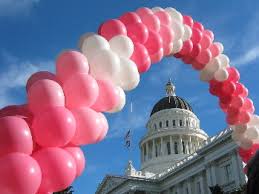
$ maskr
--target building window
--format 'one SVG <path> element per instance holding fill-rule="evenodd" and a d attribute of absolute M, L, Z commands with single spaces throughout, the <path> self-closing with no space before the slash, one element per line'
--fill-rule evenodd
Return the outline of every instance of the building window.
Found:
<path fill-rule="evenodd" d="M 166 127 L 170 126 L 169 125 L 169 121 L 167 119 L 166 123 Z"/>
<path fill-rule="evenodd" d="M 186 148 L 185 143 L 186 142 L 182 141 L 183 153 L 186 154 Z"/>
<path fill-rule="evenodd" d="M 157 129 L 157 125 L 155 123 L 154 125 L 154 129 L 156 130 Z"/>
<path fill-rule="evenodd" d="M 177 126 L 176 125 L 176 123 L 174 119 L 173 121 L 173 127 Z"/>
<path fill-rule="evenodd" d="M 155 154 L 157 158 L 158 156 L 158 147 L 159 146 L 155 145 Z"/>
<path fill-rule="evenodd" d="M 226 180 L 227 183 L 231 181 L 232 176 L 231 169 L 231 165 L 229 164 L 225 166 L 224 167 L 224 168 Z"/>
<path fill-rule="evenodd" d="M 201 193 L 201 186 L 200 182 L 197 182 L 197 193 Z"/>
<path fill-rule="evenodd" d="M 170 142 L 167 142 L 167 152 L 169 156 L 171 153 L 171 151 Z"/>
<path fill-rule="evenodd" d="M 189 124 L 189 120 L 186 120 L 186 125 L 188 128 Z"/>
<path fill-rule="evenodd" d="M 180 126 L 183 126 L 183 124 L 182 120 L 178 121 L 180 122 Z"/>
<path fill-rule="evenodd" d="M 159 127 L 162 128 L 162 122 L 159 122 Z"/>
<path fill-rule="evenodd" d="M 178 154 L 178 145 L 176 141 L 174 144 L 174 148 L 175 154 Z"/>

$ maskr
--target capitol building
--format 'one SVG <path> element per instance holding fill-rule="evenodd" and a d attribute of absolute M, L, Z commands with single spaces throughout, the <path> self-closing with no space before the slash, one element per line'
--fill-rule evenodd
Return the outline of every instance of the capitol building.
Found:
<path fill-rule="evenodd" d="M 147 131 L 144 137 L 140 140 L 139 147 L 141 154 L 141 170 L 134 169 L 132 161 L 129 161 L 124 176 L 111 175 L 107 175 L 99 185 L 95 194 L 211 194 L 209 187 L 219 185 L 225 192 L 230 191 L 246 183 L 246 178 L 243 172 L 243 164 L 237 152 L 237 146 L 233 141 L 231 137 L 232 130 L 229 128 L 225 129 L 215 136 L 209 137 L 204 130 L 200 129 L 200 121 L 193 111 L 189 103 L 175 94 L 175 87 L 170 80 L 166 85 L 166 90 L 167 96 L 158 101 L 154 106 L 146 125 Z"/>

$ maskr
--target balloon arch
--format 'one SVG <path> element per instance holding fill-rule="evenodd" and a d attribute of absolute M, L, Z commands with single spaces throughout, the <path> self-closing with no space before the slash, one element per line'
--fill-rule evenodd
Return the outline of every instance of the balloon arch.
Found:
<path fill-rule="evenodd" d="M 219 106 L 226 115 L 226 121 L 233 130 L 233 138 L 240 147 L 239 152 L 244 162 L 248 162 L 256 150 L 259 139 L 259 117 L 254 114 L 255 109 L 252 101 L 248 96 L 248 89 L 240 81 L 240 76 L 238 70 L 230 65 L 229 59 L 223 52 L 224 46 L 219 42 L 214 42 L 214 34 L 200 23 L 193 20 L 191 16 L 183 15 L 174 8 L 165 8 L 156 7 L 151 9 L 147 8 L 140 8 L 133 12 L 128 12 L 116 19 L 109 20 L 101 24 L 98 30 L 98 34 L 88 33 L 81 37 L 79 46 L 81 52 L 72 50 L 61 53 L 58 57 L 56 63 L 56 74 L 44 71 L 35 73 L 28 79 L 26 87 L 28 103 L 24 105 L 14 105 L 3 108 L 0 112 L 0 193 L 19 194 L 45 194 L 61 190 L 69 186 L 82 172 L 85 166 L 85 160 L 84 155 L 79 146 L 99 142 L 106 136 L 108 129 L 108 122 L 102 112 L 114 113 L 121 110 L 125 104 L 125 91 L 131 90 L 138 86 L 141 73 L 147 72 L 152 63 L 157 63 L 165 56 L 174 56 L 200 72 L 200 79 L 209 84 L 209 90 L 211 94 L 219 98 Z"/>

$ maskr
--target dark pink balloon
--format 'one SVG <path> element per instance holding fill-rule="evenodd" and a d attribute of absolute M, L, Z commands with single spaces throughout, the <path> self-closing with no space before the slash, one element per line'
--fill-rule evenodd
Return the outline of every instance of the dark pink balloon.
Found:
<path fill-rule="evenodd" d="M 88 106 L 88 107 L 92 106 L 95 102 L 98 96 L 99 92 L 99 90 L 97 82 L 91 75 L 87 74 L 75 74 L 68 80 L 64 83 L 63 87 L 66 99 L 66 106 L 69 108 L 78 108 L 84 106 Z"/>
<path fill-rule="evenodd" d="M 125 26 L 126 24 L 126 26 L 133 23 L 140 23 L 141 21 L 140 17 L 134 12 L 127 12 L 120 17 L 119 18 L 120 21 L 124 23 Z"/>
<path fill-rule="evenodd" d="M 239 118 L 239 124 L 246 124 L 250 121 L 251 117 L 252 116 L 250 112 L 246 111 L 244 111 L 240 113 Z"/>
<path fill-rule="evenodd" d="M 151 64 L 151 60 L 149 56 L 148 52 L 145 46 L 139 43 L 135 43 L 134 46 L 134 51 L 131 57 L 131 61 L 132 60 L 136 63 L 139 73 L 143 73 L 147 71 L 150 68 Z"/>
<path fill-rule="evenodd" d="M 135 43 L 139 43 L 143 44 L 147 41 L 148 37 L 149 34 L 148 29 L 143 23 L 134 23 L 130 24 L 126 26 L 127 30 L 127 34 L 130 39 L 131 37 L 131 40 Z"/>
<path fill-rule="evenodd" d="M 231 97 L 234 93 L 236 89 L 236 86 L 234 82 L 232 81 L 227 80 L 223 82 L 222 81 L 221 90 L 221 95 L 224 96 L 230 96 L 231 94 Z"/>
<path fill-rule="evenodd" d="M 136 12 L 139 16 L 143 16 L 149 14 L 153 14 L 152 10 L 146 7 L 140 7 L 142 8 L 138 8 L 136 11 Z"/>
<path fill-rule="evenodd" d="M 210 35 L 204 34 L 203 34 L 201 39 L 199 43 L 201 45 L 202 49 L 203 50 L 209 48 L 212 43 L 212 39 L 208 36 Z"/>
<path fill-rule="evenodd" d="M 227 115 L 226 120 L 226 122 L 230 125 L 235 125 L 239 123 L 239 121 L 238 116 Z"/>
<path fill-rule="evenodd" d="M 101 35 L 108 40 L 109 40 L 113 37 L 117 35 L 127 35 L 127 31 L 125 26 L 120 20 L 114 19 L 112 19 L 105 22 L 101 25 L 99 30 L 97 31 L 101 32 L 99 34 Z"/>
<path fill-rule="evenodd" d="M 201 70 L 205 67 L 205 64 L 199 62 L 195 60 L 192 60 L 192 67 L 196 70 L 200 71 Z"/>
<path fill-rule="evenodd" d="M 162 39 L 163 43 L 164 55 L 166 56 L 170 54 L 172 50 L 170 49 L 171 47 L 170 43 L 171 44 L 173 44 L 174 32 L 170 29 L 171 28 L 165 25 L 161 25 L 159 32 L 159 34 Z"/>
<path fill-rule="evenodd" d="M 83 172 L 85 168 L 85 164 L 86 162 L 85 157 L 83 151 L 79 148 L 81 147 L 65 147 L 64 149 L 74 158 L 76 165 L 76 177 L 80 176 Z"/>
<path fill-rule="evenodd" d="M 194 22 L 193 24 L 193 28 L 195 28 L 201 31 L 202 33 L 204 30 L 204 29 L 203 25 L 199 22 Z"/>
<path fill-rule="evenodd" d="M 235 82 L 238 82 L 240 78 L 240 74 L 238 70 L 234 67 L 228 67 L 227 70 L 229 74 L 229 76 L 228 80 Z"/>
<path fill-rule="evenodd" d="M 96 142 L 104 126 L 100 124 L 101 122 L 100 116 L 97 112 L 90 108 L 84 107 L 77 109 L 73 109 L 72 112 L 75 118 L 77 126 L 75 135 L 72 140 L 71 143 L 78 145 L 92 144 Z"/>
<path fill-rule="evenodd" d="M 194 44 L 198 44 L 200 41 L 202 37 L 202 33 L 199 29 L 193 28 L 192 29 L 192 35 L 191 39 L 193 43 Z"/>
<path fill-rule="evenodd" d="M 232 99 L 231 103 L 231 107 L 237 108 L 241 108 L 244 104 L 245 101 L 243 97 L 239 96 L 234 96 Z"/>
<path fill-rule="evenodd" d="M 212 54 L 212 56 L 213 58 L 219 55 L 220 53 L 220 49 L 218 45 L 214 43 L 212 43 L 209 48 L 209 49 Z"/>
<path fill-rule="evenodd" d="M 210 30 L 207 29 L 203 31 L 204 32 L 202 33 L 208 35 L 211 39 L 213 43 L 214 37 L 214 33 Z"/>
<path fill-rule="evenodd" d="M 182 59 L 182 61 L 186 64 L 192 64 L 193 62 L 193 58 L 189 56 L 184 56 Z"/>
<path fill-rule="evenodd" d="M 182 58 L 184 56 L 182 55 L 178 52 L 179 53 L 175 53 L 173 56 L 176 58 Z"/>
<path fill-rule="evenodd" d="M 218 81 L 214 79 L 212 79 L 209 83 L 210 87 L 209 90 L 211 94 L 216 96 L 220 96 L 222 89 L 223 83 Z"/>
<path fill-rule="evenodd" d="M 156 15 L 152 14 L 146 14 L 148 15 L 141 16 L 142 23 L 145 24 L 149 31 L 150 30 L 155 31 L 155 32 L 159 32 L 160 28 L 160 22 L 159 18 Z"/>
<path fill-rule="evenodd" d="M 149 36 L 147 41 L 144 45 L 148 51 L 148 52 L 150 56 L 155 54 L 159 52 L 163 46 L 162 38 L 160 36 L 157 32 L 150 30 L 149 32 Z"/>
<path fill-rule="evenodd" d="M 14 116 L 8 116 L 0 118 L 0 157 L 9 153 L 15 152 L 19 152 L 24 153 L 29 155 L 32 153 L 33 147 L 33 142 L 31 132 L 29 127 L 27 123 L 22 119 L 18 117 Z"/>
<path fill-rule="evenodd" d="M 209 49 L 204 49 L 206 50 L 202 50 L 198 56 L 196 58 L 197 62 L 202 63 L 200 64 L 205 64 L 210 63 L 208 62 L 212 59 L 212 55 Z"/>
<path fill-rule="evenodd" d="M 42 181 L 39 190 L 39 192 L 59 191 L 64 189 L 71 185 L 74 180 L 76 176 L 76 164 L 74 159 L 68 152 L 61 148 L 53 147 L 51 148 L 44 148 L 36 152 L 32 155 L 33 157 L 38 163 L 41 169 L 42 173 Z"/>
<path fill-rule="evenodd" d="M 15 152 L 17 153 L 11 153 L 4 156 L 0 158 L 0 190 L 2 194 L 35 194 L 37 191 L 41 183 L 41 179 L 42 175 L 41 170 L 38 164 L 33 158 L 26 154 Z"/>
<path fill-rule="evenodd" d="M 193 26 L 194 21 L 193 20 L 191 16 L 185 15 L 183 17 L 183 23 L 187 25 L 192 28 Z"/>
<path fill-rule="evenodd" d="M 118 105 L 119 101 L 119 92 L 116 86 L 111 81 L 107 80 L 97 80 L 97 82 L 99 89 L 99 93 L 97 98 L 95 102 L 91 107 L 93 109 L 98 112 L 106 112 L 110 110 L 111 110 Z"/>
<path fill-rule="evenodd" d="M 183 45 L 183 46 L 180 52 L 179 53 L 184 56 L 187 55 L 189 55 L 191 52 L 193 48 L 193 44 L 191 40 L 188 40 L 184 42 Z"/>
<path fill-rule="evenodd" d="M 165 11 L 161 11 L 163 10 L 159 11 L 158 11 L 153 14 L 156 15 L 159 19 L 161 24 L 169 26 L 171 24 L 171 20 L 172 20 L 170 15 Z"/>
<path fill-rule="evenodd" d="M 37 143 L 38 144 L 43 147 L 60 147 L 65 145 L 69 142 L 70 142 L 74 135 L 76 130 L 76 123 L 73 115 L 69 110 L 64 107 L 52 107 L 47 109 L 39 115 L 37 115 L 34 119 L 32 129 L 33 127 L 33 134 L 34 138 Z"/>
<path fill-rule="evenodd" d="M 194 58 L 198 56 L 200 54 L 201 50 L 201 45 L 199 44 L 193 44 L 193 48 L 190 54 L 188 55 L 193 58 Z"/>
<path fill-rule="evenodd" d="M 77 51 L 70 50 L 68 51 L 62 52 L 58 57 L 56 61 L 56 72 L 57 76 L 62 83 L 63 83 L 76 73 L 89 73 L 89 67 L 87 59 L 83 54 Z"/>
<path fill-rule="evenodd" d="M 31 75 L 30 77 L 27 81 L 26 86 L 26 90 L 28 93 L 29 88 L 36 82 L 39 80 L 46 79 L 52 80 L 59 83 L 59 81 L 55 74 L 52 73 L 47 71 L 41 71 L 37 72 Z"/>
<path fill-rule="evenodd" d="M 228 104 L 230 104 L 233 98 L 233 96 L 231 95 L 227 95 L 223 96 L 225 95 L 220 95 L 219 98 L 221 103 Z"/>
<path fill-rule="evenodd" d="M 65 104 L 65 98 L 62 87 L 56 82 L 52 80 L 47 79 L 43 79 L 36 82 L 31 86 L 28 92 L 28 103 L 30 111 L 31 111 L 35 114 L 39 113 L 50 107 L 55 106 L 64 106 Z"/>
<path fill-rule="evenodd" d="M 253 101 L 249 98 L 245 98 L 243 107 L 242 107 L 244 110 L 249 112 L 252 113 L 254 109 Z"/>

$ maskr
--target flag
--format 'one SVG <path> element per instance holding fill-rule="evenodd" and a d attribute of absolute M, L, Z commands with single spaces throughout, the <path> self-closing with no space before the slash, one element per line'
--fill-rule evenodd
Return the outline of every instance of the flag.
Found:
<path fill-rule="evenodd" d="M 129 129 L 126 134 L 124 138 L 125 142 L 125 146 L 128 148 L 130 148 L 131 144 L 131 137 L 130 139 L 131 134 L 131 130 Z"/>

